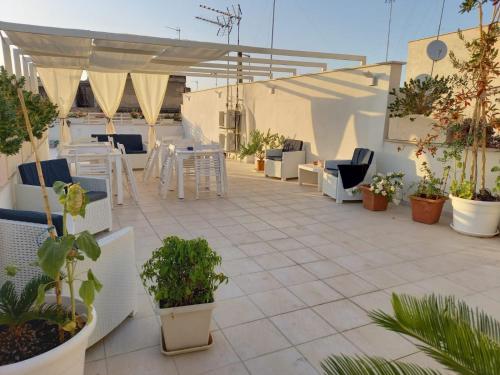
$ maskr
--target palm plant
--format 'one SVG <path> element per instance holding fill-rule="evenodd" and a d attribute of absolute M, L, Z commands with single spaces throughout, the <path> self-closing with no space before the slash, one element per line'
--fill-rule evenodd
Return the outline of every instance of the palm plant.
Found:
<path fill-rule="evenodd" d="M 417 348 L 434 359 L 448 369 L 462 375 L 498 375 L 500 371 L 500 323 L 485 313 L 467 306 L 464 302 L 458 301 L 453 297 L 446 297 L 430 295 L 421 298 L 405 295 L 392 294 L 393 316 L 379 310 L 368 314 L 375 323 L 391 331 L 403 334 L 418 340 L 421 344 L 416 344 Z M 363 375 L 439 375 L 439 371 L 397 361 L 392 362 L 382 358 L 366 356 L 360 356 L 350 357 L 342 355 L 335 355 L 327 358 L 321 365 L 326 375 L 348 375 L 352 374 Z"/>

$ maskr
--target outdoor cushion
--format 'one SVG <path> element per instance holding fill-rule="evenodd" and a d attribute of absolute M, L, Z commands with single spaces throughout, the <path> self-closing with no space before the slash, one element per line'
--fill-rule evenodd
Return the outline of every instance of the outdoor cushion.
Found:
<path fill-rule="evenodd" d="M 47 219 L 46 214 L 42 212 L 7 209 L 0 208 L 0 219 L 15 221 L 34 223 L 43 224 L 47 224 Z M 52 218 L 53 224 L 59 236 L 63 233 L 63 219 L 62 215 L 52 214 Z"/>
<path fill-rule="evenodd" d="M 299 140 L 290 139 L 286 139 L 284 142 L 283 147 L 283 152 L 300 151 L 302 150 L 303 142 Z"/>
<path fill-rule="evenodd" d="M 42 172 L 44 177 L 46 186 L 51 187 L 53 186 L 54 182 L 59 181 L 66 183 L 73 183 L 67 161 L 66 159 L 54 159 L 50 160 L 41 161 Z M 19 165 L 18 168 L 23 185 L 31 185 L 40 186 L 40 182 L 38 176 L 36 168 L 36 164 L 33 162 Z"/>
<path fill-rule="evenodd" d="M 87 191 L 86 194 L 89 202 L 92 202 L 107 198 L 107 193 L 104 191 Z"/>
<path fill-rule="evenodd" d="M 338 171 L 342 179 L 342 184 L 344 189 L 352 188 L 363 182 L 364 179 L 368 170 L 369 166 L 368 164 L 360 164 L 356 165 L 338 165 Z"/>
<path fill-rule="evenodd" d="M 97 138 L 97 141 L 100 142 L 108 142 L 108 138 L 109 136 L 113 137 L 113 135 L 103 134 L 91 134 L 92 139 L 93 138 Z"/>
<path fill-rule="evenodd" d="M 373 153 L 371 150 L 364 148 L 356 148 L 354 151 L 352 159 L 351 164 L 355 165 L 364 164 L 371 164 L 372 159 L 373 157 Z"/>
<path fill-rule="evenodd" d="M 266 160 L 267 158 L 267 160 L 282 161 L 282 156 L 274 156 L 270 155 L 272 156 L 267 156 Z"/>
<path fill-rule="evenodd" d="M 338 177 L 338 169 L 331 169 L 325 168 L 324 171 L 325 172 L 332 175 L 336 177 Z"/>
<path fill-rule="evenodd" d="M 131 153 L 128 151 L 143 151 L 142 135 L 138 134 L 114 134 L 113 137 L 116 147 L 116 143 L 118 143 L 122 144 L 125 148 L 126 153 Z"/>

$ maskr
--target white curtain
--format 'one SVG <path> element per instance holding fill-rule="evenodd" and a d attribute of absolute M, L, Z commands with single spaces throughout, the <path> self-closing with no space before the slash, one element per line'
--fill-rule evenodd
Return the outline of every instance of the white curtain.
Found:
<path fill-rule="evenodd" d="M 52 103 L 56 104 L 58 106 L 59 116 L 61 124 L 60 129 L 60 144 L 71 143 L 71 136 L 69 128 L 66 121 L 66 118 L 70 111 L 73 103 L 82 73 L 82 69 L 72 69 L 48 68 L 38 67 L 37 69 L 43 85 L 48 96 Z"/>
<path fill-rule="evenodd" d="M 162 74 L 131 73 L 131 76 L 135 93 L 145 119 L 149 126 L 148 135 L 148 152 L 154 147 L 156 140 L 156 131 L 155 126 L 164 98 L 169 78 L 170 75 Z"/>
<path fill-rule="evenodd" d="M 89 81 L 98 104 L 105 115 L 107 120 L 106 127 L 106 134 L 115 134 L 116 132 L 112 119 L 118 108 L 122 98 L 128 72 L 108 72 L 88 71 Z"/>

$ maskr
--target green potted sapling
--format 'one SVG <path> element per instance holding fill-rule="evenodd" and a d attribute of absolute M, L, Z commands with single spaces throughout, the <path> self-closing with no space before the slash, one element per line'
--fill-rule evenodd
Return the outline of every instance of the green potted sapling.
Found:
<path fill-rule="evenodd" d="M 16 304 L 15 314 L 11 314 L 10 321 L 5 320 L 1 310 L 6 305 L 0 301 L 0 343 L 4 346 L 2 333 L 5 329 L 22 328 L 19 340 L 25 344 L 12 349 L 11 357 L 16 361 L 10 361 L 0 366 L 0 374 L 7 375 L 70 374 L 84 375 L 85 353 L 89 338 L 95 328 L 97 316 L 92 304 L 96 293 L 103 287 L 91 270 L 77 270 L 78 263 L 86 258 L 96 261 L 99 257 L 101 251 L 93 235 L 86 231 L 75 235 L 68 233 L 66 225 L 67 216 L 84 216 L 87 199 L 85 191 L 77 184 L 68 184 L 58 181 L 53 186 L 63 206 L 63 234 L 59 237 L 48 237 L 41 245 L 38 251 L 38 264 L 45 275 L 46 279 L 33 279 L 25 288 L 19 299 L 23 302 Z M 48 289 L 64 290 L 68 290 L 68 296 L 46 295 Z M 6 282 L 0 292 L 0 297 L 12 295 L 12 288 Z M 24 352 L 27 347 L 36 347 L 41 350 L 30 350 L 27 357 Z M 80 285 L 77 292 L 76 283 Z M 11 313 L 15 310 L 7 308 Z M 6 300 L 13 301 L 13 297 Z M 40 344 L 40 337 L 44 338 Z"/>
<path fill-rule="evenodd" d="M 211 339 L 209 335 L 212 312 L 215 306 L 214 299 L 214 293 L 221 283 L 227 282 L 227 278 L 224 274 L 216 272 L 216 267 L 221 264 L 221 257 L 210 248 L 206 240 L 200 238 L 189 240 L 181 239 L 175 236 L 164 238 L 162 246 L 154 251 L 150 259 L 144 264 L 140 275 L 144 285 L 156 302 L 161 320 L 164 345 L 164 351 L 168 354 L 176 354 L 180 352 L 206 349 L 210 344 Z"/>
<path fill-rule="evenodd" d="M 250 139 L 245 145 L 241 145 L 239 157 L 242 159 L 249 156 L 255 156 L 255 167 L 256 171 L 260 172 L 264 171 L 264 167 L 265 161 L 266 150 L 272 148 L 276 148 L 282 145 L 284 141 L 284 137 L 280 136 L 276 133 L 271 133 L 270 129 L 265 133 L 257 129 L 250 131 Z"/>

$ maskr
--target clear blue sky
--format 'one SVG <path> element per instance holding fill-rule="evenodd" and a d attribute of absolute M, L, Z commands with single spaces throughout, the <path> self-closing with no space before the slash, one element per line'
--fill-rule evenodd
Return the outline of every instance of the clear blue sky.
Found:
<path fill-rule="evenodd" d="M 58 27 L 79 28 L 102 31 L 169 37 L 177 37 L 176 32 L 165 27 L 181 27 L 181 39 L 224 42 L 222 38 L 216 36 L 216 27 L 196 20 L 195 16 L 211 16 L 208 11 L 199 8 L 200 3 L 219 8 L 234 4 L 227 0 L 29 0 L 2 0 L 1 20 L 6 21 Z M 282 48 L 358 54 L 366 55 L 369 63 L 385 61 L 385 54 L 389 4 L 382 0 L 276 0 L 275 47 Z M 442 0 L 396 0 L 393 5 L 393 18 L 389 60 L 406 60 L 408 41 L 436 34 L 440 15 Z M 240 42 L 245 44 L 269 47 L 270 43 L 272 12 L 272 0 L 240 0 L 243 13 Z M 461 0 L 446 0 L 442 29 L 442 33 L 475 26 L 477 22 L 476 14 L 462 15 L 458 13 L 458 6 Z M 198 80 L 200 89 L 214 82 L 190 78 L 191 87 L 196 88 L 194 80 Z M 340 66 L 332 62 L 331 67 Z"/>

